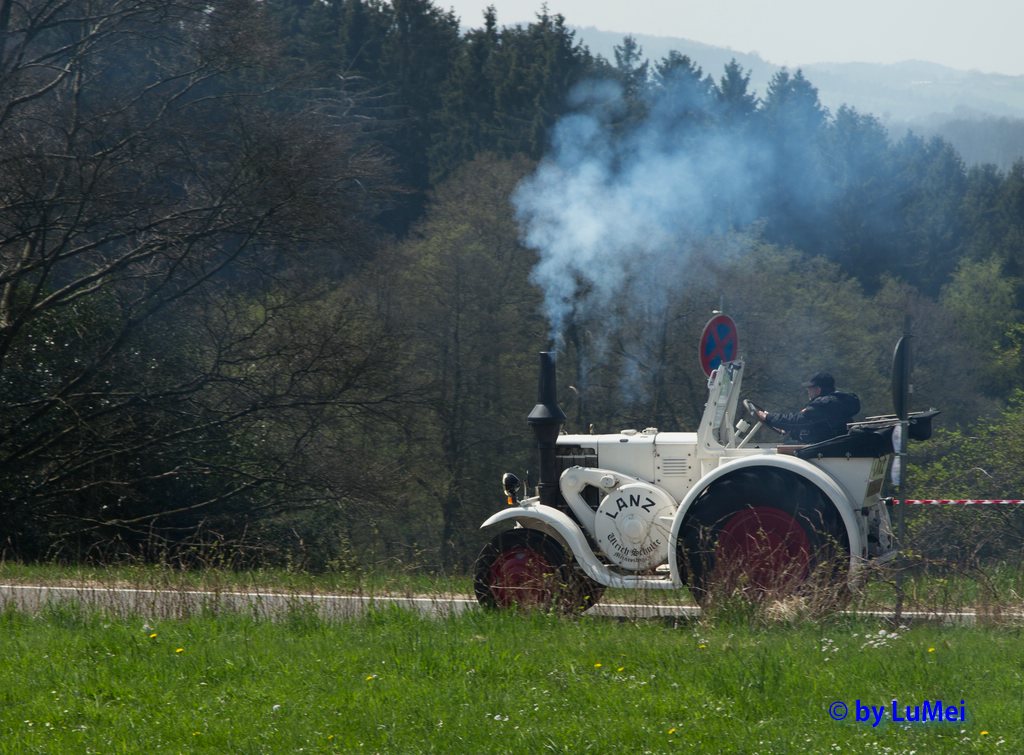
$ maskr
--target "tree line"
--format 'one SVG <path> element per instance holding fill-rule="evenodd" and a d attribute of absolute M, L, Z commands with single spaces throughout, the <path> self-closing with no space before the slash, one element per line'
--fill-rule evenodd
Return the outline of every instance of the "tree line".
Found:
<path fill-rule="evenodd" d="M 560 392 L 572 429 L 693 428 L 706 390 L 696 359 L 696 340 L 711 311 L 723 303 L 740 325 L 749 392 L 771 406 L 796 403 L 804 373 L 827 367 L 861 395 L 867 413 L 889 412 L 888 361 L 907 312 L 915 317 L 916 399 L 939 407 L 963 450 L 979 444 L 969 428 L 1020 414 L 1024 167 L 968 166 L 943 139 L 888 134 L 875 117 L 844 107 L 831 114 L 801 72 L 781 71 L 760 94 L 735 62 L 714 75 L 676 52 L 652 64 L 629 36 L 610 61 L 590 54 L 560 17 L 542 9 L 530 25 L 501 26 L 492 8 L 473 29 L 429 0 L 43 0 L 29 5 L 0 0 L 0 495 L 4 555 L 26 559 L 195 558 L 221 552 L 234 564 L 290 563 L 318 569 L 396 563 L 460 570 L 473 559 L 479 522 L 501 501 L 497 479 L 534 464 L 525 419 L 534 399 L 536 351 L 558 349 Z M 619 295 L 604 295 L 579 252 L 560 294 L 542 287 L 536 273 L 547 252 L 525 242 L 524 216 L 514 200 L 567 145 L 567 124 L 598 124 L 612 156 L 602 167 L 618 181 L 641 146 L 700 167 L 698 192 L 675 194 L 651 173 L 649 203 L 691 220 L 699 204 L 710 223 L 670 225 L 664 236 L 669 255 L 642 254 L 621 270 Z M 546 312 L 554 296 L 568 313 L 554 333 Z M 925 464 L 921 484 L 950 480 Z M 723 166 L 740 144 L 749 161 Z"/>

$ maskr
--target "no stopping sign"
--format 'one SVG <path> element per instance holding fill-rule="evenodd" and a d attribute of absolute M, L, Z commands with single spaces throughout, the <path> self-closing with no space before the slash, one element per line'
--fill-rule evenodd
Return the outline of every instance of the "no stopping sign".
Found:
<path fill-rule="evenodd" d="M 714 317 L 706 324 L 700 340 L 699 349 L 699 357 L 702 370 L 708 376 L 723 363 L 733 361 L 738 357 L 739 351 L 738 333 L 735 322 L 728 315 L 720 314 Z"/>

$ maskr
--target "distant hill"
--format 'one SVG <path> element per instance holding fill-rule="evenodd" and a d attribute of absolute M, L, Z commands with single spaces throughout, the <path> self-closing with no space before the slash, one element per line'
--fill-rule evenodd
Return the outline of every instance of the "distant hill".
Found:
<path fill-rule="evenodd" d="M 845 103 L 860 112 L 873 114 L 889 128 L 894 137 L 900 137 L 908 128 L 923 134 L 939 134 L 951 142 L 968 163 L 991 162 L 1006 170 L 1015 160 L 1024 159 L 1024 77 L 957 70 L 937 64 L 919 61 L 908 61 L 894 64 L 852 63 L 820 63 L 797 66 L 818 90 L 822 103 L 833 111 Z M 673 50 L 687 55 L 717 80 L 728 62 L 734 59 L 751 74 L 751 88 L 763 95 L 770 79 L 781 68 L 754 53 L 746 53 L 680 38 L 640 34 L 633 34 L 648 59 L 657 62 Z M 573 27 L 578 37 L 593 53 L 614 61 L 614 46 L 621 44 L 625 33 L 599 30 L 593 27 Z"/>

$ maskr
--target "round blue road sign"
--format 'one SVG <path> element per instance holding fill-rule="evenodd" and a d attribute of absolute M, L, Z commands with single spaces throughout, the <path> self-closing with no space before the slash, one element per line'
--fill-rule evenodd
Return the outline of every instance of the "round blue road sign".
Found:
<path fill-rule="evenodd" d="M 700 340 L 699 357 L 702 370 L 708 376 L 723 363 L 732 361 L 738 358 L 739 350 L 738 334 L 735 322 L 728 315 L 720 314 L 712 318 L 706 325 Z"/>

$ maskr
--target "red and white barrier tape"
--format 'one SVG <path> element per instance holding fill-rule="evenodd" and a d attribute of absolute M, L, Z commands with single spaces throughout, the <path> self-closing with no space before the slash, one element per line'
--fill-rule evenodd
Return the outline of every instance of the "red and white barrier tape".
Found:
<path fill-rule="evenodd" d="M 913 505 L 928 504 L 951 504 L 974 505 L 1005 504 L 1024 504 L 1024 499 L 917 499 L 903 499 L 905 500 L 894 499 L 892 503 L 899 504 L 909 504 Z"/>

